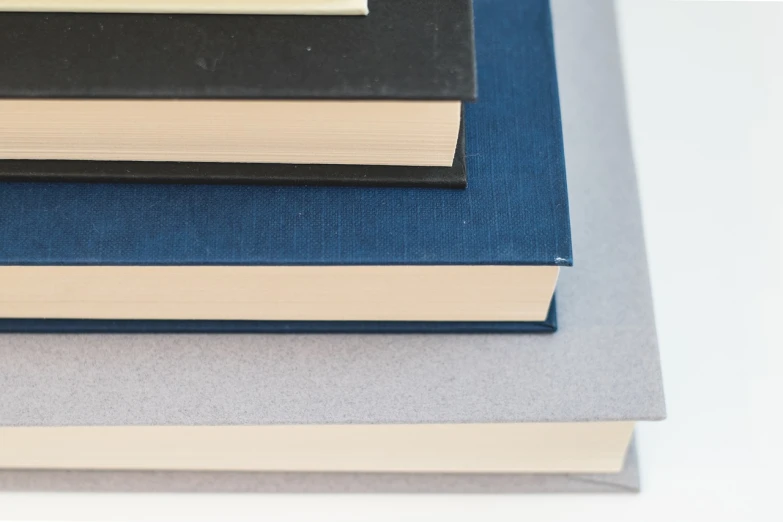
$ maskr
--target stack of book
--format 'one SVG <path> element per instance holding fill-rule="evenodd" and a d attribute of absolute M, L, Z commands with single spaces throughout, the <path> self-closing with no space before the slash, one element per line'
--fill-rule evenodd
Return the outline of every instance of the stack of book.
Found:
<path fill-rule="evenodd" d="M 167 1 L 0 1 L 0 203 L 0 490 L 427 492 L 626 491 L 639 488 L 632 432 L 637 421 L 662 419 L 665 413 L 636 186 L 628 144 L 611 4 L 556 7 L 558 68 L 549 0 L 319 0 Z"/>

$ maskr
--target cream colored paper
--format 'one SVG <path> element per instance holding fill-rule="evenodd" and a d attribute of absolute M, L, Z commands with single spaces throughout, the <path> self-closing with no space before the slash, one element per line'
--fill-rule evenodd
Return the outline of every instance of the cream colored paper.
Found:
<path fill-rule="evenodd" d="M 368 0 L 0 0 L 0 11 L 49 12 L 59 12 L 170 13 L 251 14 L 323 15 L 368 15 Z"/>
<path fill-rule="evenodd" d="M 428 166 L 451 167 L 454 161 L 461 120 L 462 105 L 460 101 L 247 100 L 102 100 L 0 99 L 0 159 L 123 161 L 161 161 Z M 197 63 L 192 66 L 220 70 L 220 63 Z"/>
<path fill-rule="evenodd" d="M 470 321 L 541 321 L 546 318 L 560 268 L 548 266 L 148 266 L 0 266 L 0 318 L 17 318 L 235 320 L 305 320 Z"/>
<path fill-rule="evenodd" d="M 634 422 L 597 422 L 587 423 L 478 424 L 472 425 L 351 425 L 313 426 L 101 427 L 0 428 L 0 469 L 168 470 L 227 471 L 470 473 L 615 473 L 621 471 L 634 426 Z"/>

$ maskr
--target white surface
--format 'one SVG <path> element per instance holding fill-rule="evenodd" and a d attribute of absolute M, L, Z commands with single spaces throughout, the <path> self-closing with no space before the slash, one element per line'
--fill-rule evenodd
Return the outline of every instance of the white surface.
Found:
<path fill-rule="evenodd" d="M 368 496 L 310 496 L 0 495 L 0 517 L 64 519 L 215 519 L 269 516 L 277 520 L 546 520 L 659 521 L 663 520 L 762 521 L 783 519 L 777 499 L 781 485 L 776 473 L 781 465 L 781 403 L 783 399 L 781 319 L 783 204 L 783 4 L 732 2 L 647 2 L 620 0 L 619 9 L 631 109 L 632 131 L 641 185 L 670 418 L 662 424 L 641 426 L 639 433 L 644 492 L 638 496 L 516 496 L 494 497 Z"/>

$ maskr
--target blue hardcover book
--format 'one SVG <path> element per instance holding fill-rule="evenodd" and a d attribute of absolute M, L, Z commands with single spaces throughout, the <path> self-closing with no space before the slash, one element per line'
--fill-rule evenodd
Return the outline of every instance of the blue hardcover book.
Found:
<path fill-rule="evenodd" d="M 231 331 L 252 332 L 456 332 L 553 331 L 555 327 L 553 296 L 560 267 L 572 265 L 572 258 L 564 154 L 550 11 L 547 0 L 503 1 L 475 0 L 480 101 L 466 108 L 465 128 L 470 182 L 466 191 L 431 189 L 91 184 L 65 183 L 0 183 L 0 318 L 0 330 L 38 332 L 50 331 L 183 332 Z"/>

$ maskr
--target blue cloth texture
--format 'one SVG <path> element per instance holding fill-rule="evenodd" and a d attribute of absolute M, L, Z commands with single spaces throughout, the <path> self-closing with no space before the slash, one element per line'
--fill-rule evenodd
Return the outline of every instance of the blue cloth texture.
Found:
<path fill-rule="evenodd" d="M 466 107 L 469 186 L 467 190 L 307 187 L 148 185 L 56 183 L 0 183 L 0 265 L 572 265 L 572 254 L 563 142 L 550 9 L 547 0 L 475 0 L 479 86 L 479 101 Z"/>

